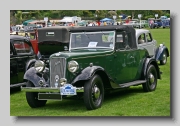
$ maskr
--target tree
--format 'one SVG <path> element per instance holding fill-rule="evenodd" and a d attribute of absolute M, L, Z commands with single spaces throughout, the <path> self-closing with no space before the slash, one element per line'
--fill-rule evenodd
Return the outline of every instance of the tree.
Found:
<path fill-rule="evenodd" d="M 22 24 L 22 11 L 17 11 L 17 13 L 15 15 L 16 20 L 16 24 Z"/>
<path fill-rule="evenodd" d="M 107 16 L 110 18 L 114 17 L 112 16 L 117 16 L 117 15 L 116 11 L 111 11 L 113 10 L 109 11 L 108 10 Z"/>

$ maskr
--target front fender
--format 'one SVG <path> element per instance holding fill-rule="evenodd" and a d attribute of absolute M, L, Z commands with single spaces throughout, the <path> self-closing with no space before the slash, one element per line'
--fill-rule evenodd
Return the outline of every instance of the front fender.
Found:
<path fill-rule="evenodd" d="M 163 58 L 163 53 L 166 52 L 168 58 L 169 56 L 169 51 L 167 47 L 163 45 L 161 46 L 159 46 L 156 51 L 155 59 L 158 61 L 158 60 L 162 60 Z"/>
<path fill-rule="evenodd" d="M 93 67 L 90 66 L 88 67 L 87 67 L 81 71 L 81 72 L 72 82 L 72 84 L 76 83 L 77 81 L 86 80 L 90 79 L 94 74 L 95 72 L 99 70 L 104 71 L 104 68 L 103 68 L 99 66 L 91 66 Z"/>
<path fill-rule="evenodd" d="M 30 67 L 32 67 L 35 62 L 36 62 L 36 59 L 33 59 L 29 60 L 26 64 L 26 69 L 25 67 L 26 72 Z"/>
<path fill-rule="evenodd" d="M 46 80 L 42 77 L 38 76 L 34 68 L 35 67 L 32 67 L 28 69 L 24 75 L 24 79 L 30 81 L 34 84 L 35 87 L 39 87 L 40 85 L 39 86 L 40 79 L 42 83 L 43 81 L 45 85 Z"/>

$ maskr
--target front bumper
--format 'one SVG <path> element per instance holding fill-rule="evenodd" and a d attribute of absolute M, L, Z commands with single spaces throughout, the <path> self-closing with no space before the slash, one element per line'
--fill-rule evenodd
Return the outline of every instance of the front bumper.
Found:
<path fill-rule="evenodd" d="M 55 88 L 57 87 L 21 87 L 22 91 L 27 92 L 55 92 L 53 93 L 57 92 L 55 93 L 61 93 L 60 88 L 61 87 Z M 84 92 L 84 87 L 77 87 L 76 90 L 76 92 Z"/>

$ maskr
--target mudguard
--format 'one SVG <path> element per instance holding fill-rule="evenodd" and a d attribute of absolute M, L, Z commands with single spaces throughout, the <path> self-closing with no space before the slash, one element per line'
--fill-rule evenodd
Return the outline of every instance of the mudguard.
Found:
<path fill-rule="evenodd" d="M 41 58 L 42 57 L 39 51 L 38 52 L 36 56 L 36 59 L 32 59 L 27 62 L 26 65 L 26 70 L 25 68 L 26 72 L 31 66 L 32 68 L 32 66 L 36 61 L 36 60 Z"/>
<path fill-rule="evenodd" d="M 161 45 L 156 49 L 155 59 L 158 61 L 162 60 L 163 58 L 163 54 L 166 50 L 167 57 L 169 57 L 169 51 L 167 47 L 163 44 L 159 44 Z"/>
<path fill-rule="evenodd" d="M 27 71 L 31 66 L 32 68 L 32 66 L 36 61 L 36 59 L 33 59 L 29 60 L 26 64 L 26 66 L 25 71 Z"/>
<path fill-rule="evenodd" d="M 93 67 L 90 66 L 88 67 L 87 67 L 81 71 L 81 72 L 72 82 L 72 84 L 76 83 L 77 81 L 86 80 L 90 79 L 96 72 L 96 71 L 100 71 L 98 70 L 103 71 L 106 73 L 104 70 L 105 69 L 99 66 L 91 66 Z"/>
<path fill-rule="evenodd" d="M 28 69 L 24 75 L 24 79 L 32 82 L 33 83 L 35 87 L 40 87 L 39 82 L 40 80 L 44 82 L 45 84 L 46 82 L 46 80 L 42 77 L 38 76 L 34 68 L 35 67 L 32 67 Z"/>
<path fill-rule="evenodd" d="M 154 65 L 157 71 L 158 80 L 159 79 L 161 79 L 161 74 L 158 64 L 154 58 L 152 56 L 151 58 L 147 58 L 145 61 L 144 66 L 144 70 L 143 68 L 144 72 L 143 70 L 144 78 L 145 80 L 146 75 L 146 71 L 149 65 L 152 64 Z"/>

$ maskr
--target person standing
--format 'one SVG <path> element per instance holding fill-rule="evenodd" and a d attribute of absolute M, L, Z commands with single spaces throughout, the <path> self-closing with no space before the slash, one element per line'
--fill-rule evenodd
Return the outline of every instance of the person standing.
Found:
<path fill-rule="evenodd" d="M 101 21 L 100 26 L 104 26 L 104 23 L 102 22 Z"/>
<path fill-rule="evenodd" d="M 97 21 L 98 26 L 100 26 L 100 21 Z"/>

